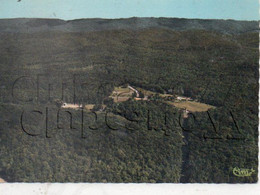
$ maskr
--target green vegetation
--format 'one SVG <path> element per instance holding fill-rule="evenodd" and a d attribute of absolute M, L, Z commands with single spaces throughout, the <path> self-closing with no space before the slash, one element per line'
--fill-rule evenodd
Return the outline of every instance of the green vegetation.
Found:
<path fill-rule="evenodd" d="M 148 28 L 141 30 L 115 30 L 91 32 L 64 32 L 0 33 L 0 114 L 0 177 L 9 182 L 195 182 L 252 183 L 257 182 L 258 164 L 258 33 L 224 34 L 219 32 L 200 30 L 190 30 L 176 31 L 159 28 Z M 122 102 L 114 102 L 110 96 L 115 88 L 127 84 L 139 88 L 144 96 L 149 93 L 154 96 L 148 101 L 136 101 L 132 99 Z M 177 95 L 189 97 L 199 102 L 187 102 L 173 103 L 178 107 L 204 111 L 213 106 L 208 112 L 197 112 L 185 119 L 179 117 L 182 113 L 179 109 L 167 104 L 165 99 Z M 69 103 L 82 103 L 87 108 L 97 111 L 97 115 L 85 109 L 83 131 L 81 110 L 63 109 L 57 114 L 60 107 L 59 100 Z M 254 169 L 255 173 L 248 177 L 235 177 L 232 172 L 234 167 Z M 21 115 L 24 111 L 24 129 L 39 136 L 29 136 L 21 129 Z M 46 112 L 48 112 L 48 130 L 46 139 Z M 246 138 L 240 141 L 231 137 Z M 106 112 L 110 113 L 106 122 Z M 72 116 L 72 124 L 70 124 L 70 112 Z M 124 92 L 122 88 L 115 89 Z M 222 139 L 213 139 L 217 136 Z"/>
<path fill-rule="evenodd" d="M 210 109 L 215 107 L 209 105 L 193 101 L 189 101 L 177 102 L 169 102 L 169 101 L 166 103 L 170 103 L 168 104 L 173 105 L 178 108 L 186 109 L 192 112 L 205 112 Z"/>
<path fill-rule="evenodd" d="M 126 86 L 127 87 L 115 87 L 115 88 L 112 93 L 111 96 L 108 96 L 112 98 L 114 102 L 123 102 L 128 100 L 133 96 L 134 92 L 131 90 Z"/>

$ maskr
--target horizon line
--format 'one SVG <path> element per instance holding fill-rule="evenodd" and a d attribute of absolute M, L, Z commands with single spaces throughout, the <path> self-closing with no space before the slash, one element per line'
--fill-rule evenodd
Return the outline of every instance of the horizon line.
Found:
<path fill-rule="evenodd" d="M 66 20 L 66 19 L 59 18 L 35 17 L 22 17 L 4 18 L 0 18 L 0 20 L 4 20 L 21 19 L 41 19 L 58 20 L 67 21 L 84 20 L 92 19 L 109 20 L 117 20 L 139 18 L 145 18 L 162 19 L 179 19 L 196 20 L 220 20 L 229 21 L 254 22 L 259 22 L 259 18 L 258 20 L 243 20 L 228 18 L 218 18 L 220 19 L 212 18 L 192 18 L 174 17 L 164 17 L 166 16 L 158 17 L 152 17 L 154 16 L 146 17 L 141 17 L 134 16 L 130 17 L 117 17 L 119 18 L 98 17 L 80 18 L 70 19 Z"/>

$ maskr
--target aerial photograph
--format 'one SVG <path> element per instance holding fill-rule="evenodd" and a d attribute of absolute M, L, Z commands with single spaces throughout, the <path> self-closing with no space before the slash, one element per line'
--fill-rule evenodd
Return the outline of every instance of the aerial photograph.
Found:
<path fill-rule="evenodd" d="M 94 1 L 70 0 L 0 0 L 0 183 L 54 183 L 212 183 L 216 184 L 258 183 L 258 132 L 259 56 L 259 21 L 258 1 L 250 0 L 205 0 L 125 0 L 100 0 Z"/>

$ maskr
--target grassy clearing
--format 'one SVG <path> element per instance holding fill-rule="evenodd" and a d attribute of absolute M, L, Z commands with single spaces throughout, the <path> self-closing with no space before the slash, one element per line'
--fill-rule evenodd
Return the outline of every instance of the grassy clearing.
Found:
<path fill-rule="evenodd" d="M 122 96 L 127 97 L 125 96 L 131 97 L 133 93 L 134 92 L 127 87 L 126 88 L 122 87 L 115 87 L 114 91 L 113 91 L 112 95 L 119 95 L 121 97 Z"/>
<path fill-rule="evenodd" d="M 130 97 L 112 97 L 115 103 L 116 101 L 116 103 L 119 102 L 123 102 L 127 101 Z"/>
<path fill-rule="evenodd" d="M 167 101 L 167 103 L 174 106 L 178 108 L 186 109 L 192 112 L 204 112 L 212 108 L 214 108 L 216 107 L 206 104 L 193 101 L 189 101 L 175 102 Z"/>
<path fill-rule="evenodd" d="M 132 97 L 133 91 L 126 87 L 127 88 L 121 87 L 115 87 L 115 88 L 111 95 L 110 96 L 112 99 L 113 97 L 114 102 L 122 102 L 126 101 L 130 98 Z"/>
<path fill-rule="evenodd" d="M 125 92 L 127 92 L 125 93 L 132 91 L 127 87 L 115 87 L 114 91 L 116 91 L 120 93 Z"/>

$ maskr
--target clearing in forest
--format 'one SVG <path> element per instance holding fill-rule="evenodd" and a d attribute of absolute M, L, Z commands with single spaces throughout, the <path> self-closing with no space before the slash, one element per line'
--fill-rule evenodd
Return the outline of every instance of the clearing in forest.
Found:
<path fill-rule="evenodd" d="M 111 97 L 112 98 L 114 102 L 122 102 L 126 101 L 131 98 L 134 92 L 133 90 L 132 90 L 128 87 L 115 87 L 114 91 L 112 93 L 109 97 Z"/>
<path fill-rule="evenodd" d="M 216 108 L 215 107 L 210 105 L 194 101 L 185 101 L 177 102 L 167 101 L 167 103 L 174 106 L 178 108 L 185 109 L 186 109 L 192 112 L 204 112 L 212 108 Z"/>

